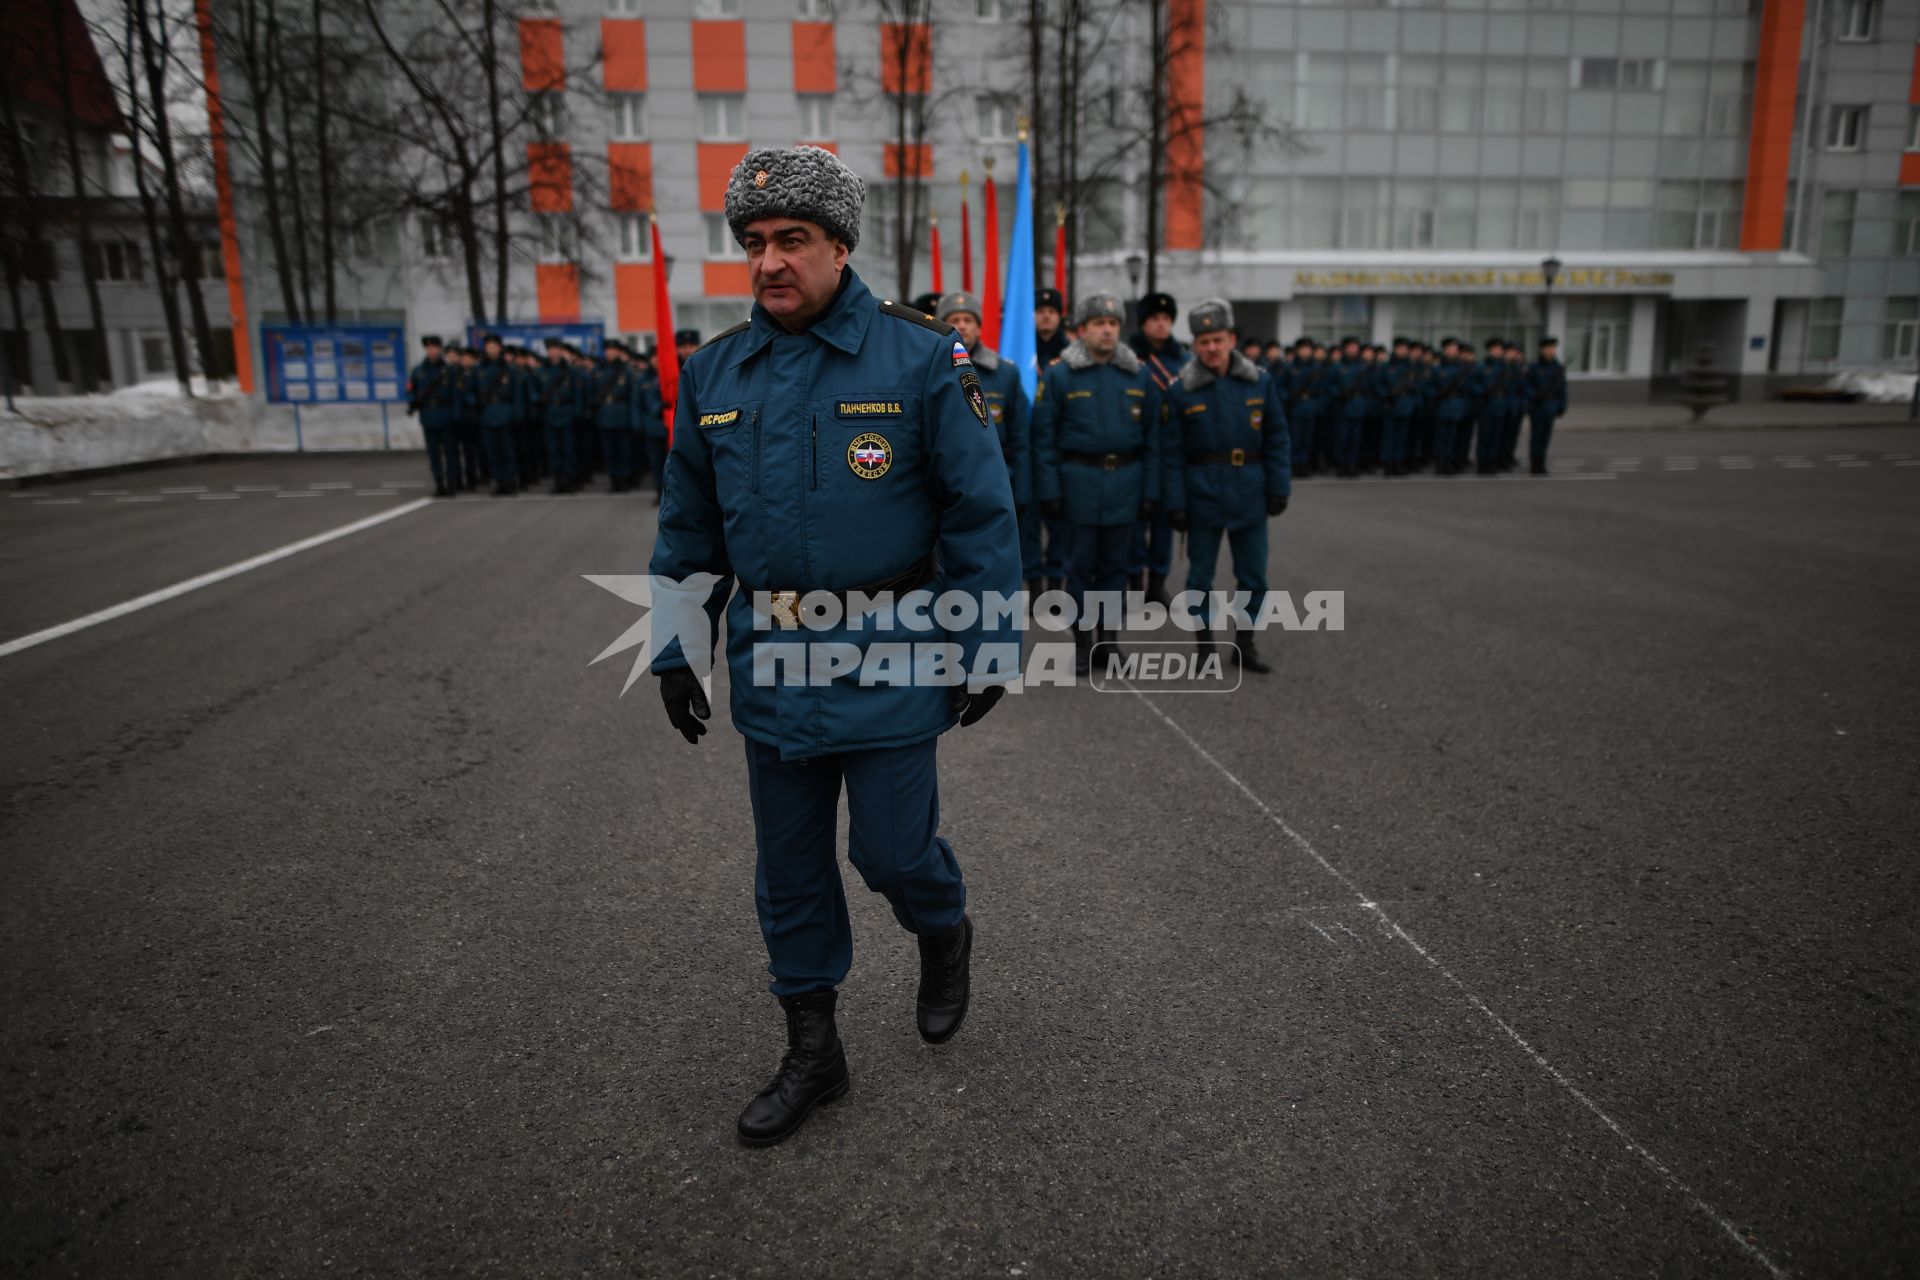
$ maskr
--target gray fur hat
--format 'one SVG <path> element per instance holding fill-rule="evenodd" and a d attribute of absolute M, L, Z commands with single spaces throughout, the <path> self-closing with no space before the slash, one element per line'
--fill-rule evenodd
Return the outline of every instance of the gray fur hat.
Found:
<path fill-rule="evenodd" d="M 732 172 L 725 198 L 725 213 L 732 233 L 738 242 L 751 222 L 768 217 L 790 217 L 814 222 L 852 248 L 857 246 L 865 188 L 864 181 L 836 156 L 820 147 L 806 146 L 761 149 L 749 152 Z"/>
<path fill-rule="evenodd" d="M 1236 326 L 1230 302 L 1217 298 L 1208 298 L 1196 305 L 1189 315 L 1190 332 L 1196 337 L 1208 333 L 1235 330 Z"/>
<path fill-rule="evenodd" d="M 974 294 L 964 291 L 953 291 L 942 296 L 936 306 L 935 318 L 944 322 L 952 314 L 963 312 L 970 313 L 977 319 L 984 319 L 984 310 L 980 301 Z"/>
<path fill-rule="evenodd" d="M 1082 297 L 1075 310 L 1073 322 L 1076 326 L 1086 324 L 1090 319 L 1105 317 L 1124 323 L 1126 312 L 1125 306 L 1117 295 L 1109 292 L 1095 292 Z"/>

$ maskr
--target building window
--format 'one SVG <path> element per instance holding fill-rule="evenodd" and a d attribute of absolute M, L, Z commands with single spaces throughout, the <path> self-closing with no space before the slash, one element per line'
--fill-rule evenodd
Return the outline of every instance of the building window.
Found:
<path fill-rule="evenodd" d="M 164 333 L 145 333 L 140 335 L 141 368 L 143 375 L 149 376 L 159 374 L 170 375 L 175 372 L 170 337 Z"/>
<path fill-rule="evenodd" d="M 1920 151 L 1920 106 L 1910 107 L 1909 132 L 1906 144 L 1906 151 Z"/>
<path fill-rule="evenodd" d="M 611 16 L 620 17 L 639 17 L 642 13 L 642 5 L 641 0 L 607 0 L 607 11 Z"/>
<path fill-rule="evenodd" d="M 549 215 L 536 217 L 538 240 L 538 256 L 540 261 L 549 263 L 574 262 L 578 260 L 576 228 L 570 219 L 562 216 Z"/>
<path fill-rule="evenodd" d="M 1844 257 L 1851 252 L 1857 192 L 1847 191 L 1825 191 L 1821 200 L 1818 257 Z"/>
<path fill-rule="evenodd" d="M 1920 334 L 1920 297 L 1888 297 L 1886 303 L 1881 355 L 1882 360 L 1910 362 L 1915 359 L 1917 350 L 1916 339 Z"/>
<path fill-rule="evenodd" d="M 1920 191 L 1900 192 L 1896 199 L 1894 217 L 1894 253 L 1904 256 L 1920 256 Z"/>
<path fill-rule="evenodd" d="M 1301 95 L 1299 118 L 1301 127 L 1310 130 L 1335 130 L 1343 127 L 1344 85 L 1346 59 L 1339 54 L 1299 54 L 1302 65 L 1300 77 Z"/>
<path fill-rule="evenodd" d="M 1626 372 L 1630 343 L 1631 299 L 1623 297 L 1569 299 L 1567 303 L 1567 329 L 1563 344 L 1568 371 L 1581 373 L 1618 374 Z"/>
<path fill-rule="evenodd" d="M 430 261 L 441 261 L 451 256 L 459 241 L 453 225 L 432 214 L 421 214 L 415 219 L 423 258 Z"/>
<path fill-rule="evenodd" d="M 741 0 L 694 0 L 693 9 L 693 17 L 697 19 L 728 19 L 741 17 Z"/>
<path fill-rule="evenodd" d="M 1837 38 L 1842 41 L 1862 42 L 1874 40 L 1877 29 L 1879 0 L 1842 0 L 1838 16 Z"/>
<path fill-rule="evenodd" d="M 122 282 L 136 282 L 142 280 L 142 261 L 139 247 L 136 242 L 109 239 L 93 241 L 89 247 L 91 251 L 86 257 L 87 274 L 95 281 Z"/>
<path fill-rule="evenodd" d="M 1833 105 L 1829 109 L 1825 146 L 1828 151 L 1858 151 L 1863 144 L 1867 128 L 1868 110 L 1866 106 Z"/>
<path fill-rule="evenodd" d="M 1425 56 L 1405 56 L 1399 59 L 1396 82 L 1396 124 L 1403 132 L 1427 132 L 1434 129 L 1439 118 L 1441 67 L 1439 59 Z"/>
<path fill-rule="evenodd" d="M 800 19 L 810 21 L 829 21 L 834 17 L 830 0 L 797 0 L 796 14 Z"/>
<path fill-rule="evenodd" d="M 1822 298 L 1813 300 L 1810 306 L 1807 345 L 1807 357 L 1811 360 L 1831 361 L 1838 357 L 1844 312 L 1844 298 Z"/>
<path fill-rule="evenodd" d="M 179 274 L 185 279 L 192 281 L 224 279 L 224 260 L 220 245 L 216 242 L 207 242 L 188 246 L 186 257 Z M 349 228 L 348 235 L 350 249 L 356 250 L 362 244 L 367 233 L 364 228 Z"/>
<path fill-rule="evenodd" d="M 709 213 L 704 216 L 706 258 L 713 260 L 743 259 L 746 253 L 735 240 L 725 215 L 721 213 Z"/>
<path fill-rule="evenodd" d="M 833 108 L 834 100 L 832 95 L 824 94 L 797 94 L 799 139 L 803 141 L 831 140 L 835 137 Z"/>
<path fill-rule="evenodd" d="M 1555 61 L 1529 65 L 1526 72 L 1525 125 L 1529 132 L 1555 134 L 1564 132 L 1568 82 L 1568 68 L 1566 62 Z"/>
<path fill-rule="evenodd" d="M 1347 180 L 1342 212 L 1340 248 L 1361 249 L 1383 247 L 1389 236 L 1389 215 L 1387 180 L 1368 177 L 1351 177 Z"/>
<path fill-rule="evenodd" d="M 538 137 L 548 140 L 557 139 L 562 135 L 565 119 L 563 93 L 555 91 L 542 91 L 528 94 L 528 117 Z"/>
<path fill-rule="evenodd" d="M 975 0 L 975 15 L 977 20 L 983 22 L 1002 22 L 1008 20 L 1009 0 Z"/>
<path fill-rule="evenodd" d="M 608 95 L 612 138 L 621 141 L 631 141 L 644 140 L 647 136 L 646 95 L 642 93 L 612 93 Z"/>
<path fill-rule="evenodd" d="M 651 235 L 650 216 L 645 213 L 627 213 L 618 216 L 619 255 L 622 261 L 651 261 Z"/>
<path fill-rule="evenodd" d="M 734 94 L 697 94 L 699 114 L 700 141 L 745 141 L 747 136 L 745 96 Z"/>
<path fill-rule="evenodd" d="M 1011 104 L 1000 98 L 989 95 L 981 95 L 975 98 L 978 139 L 983 142 L 1001 142 L 1013 140 L 1015 134 L 1014 112 Z"/>
<path fill-rule="evenodd" d="M 1664 60 L 1647 58 L 1575 58 L 1571 63 L 1572 86 L 1581 89 L 1614 89 L 1630 91 L 1660 90 L 1664 83 Z"/>
<path fill-rule="evenodd" d="M 1301 298 L 1301 335 L 1331 346 L 1347 336 L 1358 336 L 1364 341 L 1369 340 L 1372 324 L 1372 299 L 1366 296 L 1350 295 L 1321 295 Z"/>

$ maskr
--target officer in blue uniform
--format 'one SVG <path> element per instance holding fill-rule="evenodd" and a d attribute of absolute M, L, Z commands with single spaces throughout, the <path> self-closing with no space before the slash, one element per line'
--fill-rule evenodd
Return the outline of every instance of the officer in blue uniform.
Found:
<path fill-rule="evenodd" d="M 1567 411 L 1567 384 L 1565 368 L 1557 358 L 1557 338 L 1548 335 L 1540 344 L 1538 358 L 1529 370 L 1528 389 L 1530 404 L 1530 427 L 1529 434 L 1530 474 L 1547 475 L 1546 458 L 1555 420 Z"/>
<path fill-rule="evenodd" d="M 1024 576 L 1030 583 L 1038 580 L 1045 589 L 1061 589 L 1065 586 L 1069 535 L 1065 522 L 1056 518 L 1043 518 L 1035 505 L 1029 507 L 1022 524 Z M 1053 287 L 1037 289 L 1034 308 L 1037 370 L 1043 372 L 1060 357 L 1073 338 L 1064 322 L 1066 307 L 1063 295 Z"/>
<path fill-rule="evenodd" d="M 643 351 L 632 351 L 632 359 L 636 374 L 635 394 L 639 444 L 644 450 L 645 465 L 652 478 L 655 505 L 659 503 L 663 490 L 668 444 L 661 387 L 651 357 Z"/>
<path fill-rule="evenodd" d="M 702 347 L 681 370 L 674 439 L 651 574 L 678 582 L 716 574 L 704 604 L 715 634 L 726 609 L 733 723 L 744 735 L 758 855 L 756 898 L 773 984 L 787 1017 L 788 1049 L 776 1076 L 739 1116 L 738 1136 L 750 1146 L 779 1142 L 849 1086 L 835 1015 L 836 989 L 851 966 L 852 936 L 834 848 L 840 788 L 847 788 L 851 861 L 919 943 L 918 1033 L 931 1044 L 950 1039 L 968 1012 L 972 929 L 960 867 L 939 829 L 935 742 L 946 729 L 979 721 L 1018 672 L 1018 621 L 999 606 L 927 632 L 896 616 L 801 629 L 800 596 L 893 593 L 1018 602 L 1019 550 L 1012 489 L 976 368 L 951 328 L 906 306 L 876 299 L 847 263 L 858 242 L 865 183 L 829 151 L 805 147 L 751 151 L 732 173 L 724 201 L 729 227 L 746 252 L 755 304 L 750 318 Z M 653 658 L 668 715 L 690 743 L 704 733 L 709 704 L 677 639 Z M 934 670 L 880 673 L 868 665 L 888 648 L 939 642 L 969 678 L 943 684 Z M 807 667 L 833 656 L 859 655 L 860 669 L 787 681 L 756 676 L 756 653 L 798 652 Z"/>
<path fill-rule="evenodd" d="M 1341 478 L 1355 478 L 1359 473 L 1359 459 L 1365 424 L 1372 407 L 1373 366 L 1367 359 L 1357 338 L 1343 339 L 1343 354 L 1333 368 L 1329 411 L 1334 431 L 1334 457 L 1337 473 Z"/>
<path fill-rule="evenodd" d="M 408 384 L 408 415 L 419 415 L 437 497 L 449 497 L 459 490 L 461 479 L 457 434 L 460 411 L 458 375 L 445 360 L 442 341 L 437 335 L 427 335 L 421 340 L 426 356 L 410 373 Z"/>
<path fill-rule="evenodd" d="M 1188 360 L 1187 349 L 1171 332 L 1179 311 L 1174 297 L 1164 292 L 1152 292 L 1141 299 L 1136 308 L 1140 328 L 1128 342 L 1131 348 L 1163 395 Z M 1172 562 L 1172 531 L 1163 508 L 1150 518 L 1141 522 L 1129 554 L 1129 586 L 1164 606 L 1169 602 L 1165 586 Z"/>
<path fill-rule="evenodd" d="M 582 465 L 575 429 L 583 404 L 582 389 L 564 339 L 549 336 L 546 340 L 546 362 L 537 375 L 535 401 L 546 461 L 552 477 L 551 491 L 556 494 L 569 492 L 578 487 Z"/>
<path fill-rule="evenodd" d="M 523 389 L 519 372 L 506 360 L 500 335 L 488 332 L 483 339 L 483 358 L 474 368 L 470 391 L 483 434 L 496 496 L 508 496 L 518 491 L 520 473 L 515 440 L 516 429 L 523 415 Z"/>
<path fill-rule="evenodd" d="M 1389 477 L 1403 476 L 1407 471 L 1407 457 L 1414 417 L 1419 405 L 1421 371 L 1414 358 L 1409 340 L 1397 337 L 1394 342 L 1391 357 L 1383 368 L 1384 408 L 1379 459 L 1383 475 Z"/>
<path fill-rule="evenodd" d="M 604 342 L 602 361 L 591 371 L 594 422 L 599 434 L 611 492 L 620 493 L 631 487 L 638 422 L 636 375 L 630 363 L 628 348 L 619 339 L 609 339 Z"/>
<path fill-rule="evenodd" d="M 1034 494 L 1046 517 L 1063 517 L 1070 527 L 1068 589 L 1082 613 L 1075 632 L 1076 674 L 1088 674 L 1093 646 L 1109 636 L 1088 630 L 1096 621 L 1084 609 L 1087 591 L 1120 592 L 1126 583 L 1128 553 L 1139 521 L 1151 519 L 1160 495 L 1161 393 L 1133 351 L 1118 340 L 1125 309 L 1116 295 L 1096 292 L 1081 299 L 1075 315 L 1083 334 L 1046 370 L 1037 387 L 1033 418 Z"/>
<path fill-rule="evenodd" d="M 934 318 L 952 326 L 967 350 L 981 384 L 1002 453 L 1005 458 L 1021 530 L 1023 575 L 1030 551 L 1026 542 L 1031 501 L 1031 460 L 1030 405 L 1018 370 L 997 352 L 981 343 L 981 303 L 973 294 L 960 291 L 947 294 L 934 303 Z M 1030 594 L 1038 594 L 1042 584 L 1030 577 L 1025 583 Z M 1031 553 L 1038 556 L 1037 545 Z"/>
<path fill-rule="evenodd" d="M 1325 371 L 1313 358 L 1313 344 L 1309 338 L 1301 337 L 1295 344 L 1294 357 L 1279 377 L 1279 386 L 1288 406 L 1290 438 L 1292 442 L 1292 473 L 1303 477 L 1311 473 L 1313 465 L 1313 449 L 1319 405 L 1319 383 Z"/>
<path fill-rule="evenodd" d="M 1506 344 L 1498 339 L 1488 339 L 1485 362 L 1479 366 L 1477 379 L 1479 410 L 1477 417 L 1475 445 L 1476 473 L 1483 476 L 1497 475 L 1501 468 L 1515 385 L 1514 372 L 1506 357 Z"/>
<path fill-rule="evenodd" d="M 1250 593 L 1249 612 L 1258 612 L 1267 592 L 1268 518 L 1285 512 L 1290 494 L 1292 453 L 1287 419 L 1276 380 L 1235 349 L 1236 327 L 1230 303 L 1208 298 L 1188 315 L 1195 354 L 1166 393 L 1169 426 L 1163 463 L 1165 501 L 1173 528 L 1187 533 L 1187 591 L 1210 592 L 1222 538 L 1230 545 L 1236 590 Z M 1237 636 L 1237 651 L 1244 670 L 1264 674 L 1272 668 L 1258 653 L 1253 631 Z M 1210 642 L 1216 618 L 1208 617 L 1200 640 Z"/>

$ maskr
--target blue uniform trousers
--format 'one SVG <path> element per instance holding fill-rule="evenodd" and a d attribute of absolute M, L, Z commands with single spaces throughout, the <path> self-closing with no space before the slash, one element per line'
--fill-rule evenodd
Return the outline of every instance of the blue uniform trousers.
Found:
<path fill-rule="evenodd" d="M 1206 592 L 1211 590 L 1222 539 L 1227 541 L 1231 555 L 1235 590 L 1249 592 L 1248 613 L 1258 613 L 1267 592 L 1268 524 L 1264 520 L 1255 524 L 1229 530 L 1195 527 L 1187 535 L 1188 570 L 1186 590 Z M 1208 626 L 1216 625 L 1219 619 L 1208 617 Z"/>
<path fill-rule="evenodd" d="M 1135 542 L 1136 522 L 1108 525 L 1074 524 L 1069 526 L 1068 549 L 1067 588 L 1077 606 L 1082 604 L 1087 591 L 1119 591 L 1124 589 L 1130 548 Z"/>
<path fill-rule="evenodd" d="M 456 490 L 461 487 L 462 479 L 457 444 L 457 428 L 450 426 L 422 427 L 431 470 L 436 489 Z"/>
<path fill-rule="evenodd" d="M 1378 460 L 1386 467 L 1397 467 L 1405 465 L 1413 416 L 1410 408 L 1405 412 L 1390 412 L 1383 418 Z"/>
<path fill-rule="evenodd" d="M 1130 576 L 1144 571 L 1165 576 L 1171 570 L 1173 538 L 1171 526 L 1164 512 L 1157 511 L 1150 519 L 1136 521 L 1128 558 L 1127 571 Z"/>
<path fill-rule="evenodd" d="M 663 436 L 655 436 L 648 434 L 645 443 L 648 470 L 652 473 L 654 487 L 657 494 L 663 492 L 664 474 L 669 454 L 667 439 Z"/>
<path fill-rule="evenodd" d="M 1500 454 L 1499 461 L 1504 464 L 1511 465 L 1518 464 L 1516 455 L 1522 423 L 1527 415 L 1523 412 L 1516 412 L 1509 415 L 1505 424 L 1503 447 Z"/>
<path fill-rule="evenodd" d="M 585 468 L 575 424 L 571 420 L 563 422 L 548 421 L 544 427 L 545 458 L 551 474 L 556 480 L 571 480 L 584 473 Z"/>
<path fill-rule="evenodd" d="M 1045 540 L 1046 544 L 1043 561 L 1046 578 L 1063 581 L 1067 578 L 1073 537 L 1074 525 L 1062 518 L 1049 518 L 1044 521 Z"/>
<path fill-rule="evenodd" d="M 489 477 L 489 469 L 482 438 L 482 428 L 475 422 L 462 422 L 457 429 L 458 448 L 462 466 L 464 488 L 476 488 Z"/>
<path fill-rule="evenodd" d="M 1042 519 L 1036 505 L 1030 505 L 1018 514 L 1023 581 L 1032 581 L 1044 577 L 1044 558 L 1042 544 Z"/>
<path fill-rule="evenodd" d="M 1534 466 L 1544 466 L 1556 415 L 1536 408 L 1531 414 L 1529 441 L 1530 464 Z"/>
<path fill-rule="evenodd" d="M 520 429 L 511 425 L 484 427 L 484 434 L 489 466 L 496 485 L 514 489 L 520 482 L 520 476 L 516 438 Z"/>
<path fill-rule="evenodd" d="M 849 858 L 871 891 L 883 893 L 902 927 L 922 937 L 951 929 L 961 922 L 967 894 L 953 848 L 939 834 L 935 738 L 910 746 L 783 761 L 777 748 L 745 739 L 748 784 L 756 833 L 756 902 L 776 997 L 836 988 L 845 978 L 852 964 L 852 934 L 836 849 L 836 823 L 842 780 L 846 785 L 849 819 Z"/>
<path fill-rule="evenodd" d="M 601 428 L 599 432 L 607 472 L 610 481 L 619 484 L 624 484 L 631 480 L 634 464 L 634 432 L 629 428 Z"/>
<path fill-rule="evenodd" d="M 1292 471 L 1297 474 L 1311 470 L 1313 466 L 1314 433 L 1318 414 L 1302 405 L 1296 404 L 1291 411 Z"/>
<path fill-rule="evenodd" d="M 1480 469 L 1496 469 L 1505 456 L 1509 418 L 1503 413 L 1496 415 L 1482 414 L 1479 424 L 1479 435 L 1476 443 L 1475 458 Z"/>
<path fill-rule="evenodd" d="M 1337 432 L 1334 453 L 1336 464 L 1343 468 L 1356 468 L 1359 464 L 1362 439 L 1366 418 L 1364 414 L 1356 412 L 1350 414 L 1342 413 L 1337 420 Z"/>

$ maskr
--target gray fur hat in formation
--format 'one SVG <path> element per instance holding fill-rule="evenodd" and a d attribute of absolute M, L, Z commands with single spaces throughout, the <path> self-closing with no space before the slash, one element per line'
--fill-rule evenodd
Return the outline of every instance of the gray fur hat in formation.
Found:
<path fill-rule="evenodd" d="M 733 170 L 725 196 L 725 215 L 737 242 L 751 222 L 768 217 L 789 217 L 814 222 L 852 248 L 857 246 L 865 189 L 864 181 L 832 153 L 820 147 L 802 146 L 753 150 Z"/>
<path fill-rule="evenodd" d="M 1086 324 L 1090 319 L 1105 317 L 1124 323 L 1126 312 L 1125 306 L 1117 295 L 1109 292 L 1093 292 L 1083 297 L 1076 308 L 1073 321 L 1076 326 Z"/>
<path fill-rule="evenodd" d="M 974 294 L 964 291 L 953 291 L 941 297 L 936 307 L 935 318 L 944 322 L 952 314 L 963 312 L 970 313 L 977 319 L 984 319 L 984 310 L 980 301 Z"/>
<path fill-rule="evenodd" d="M 1230 302 L 1216 298 L 1208 298 L 1198 304 L 1189 315 L 1190 332 L 1197 337 L 1207 333 L 1235 330 L 1236 326 Z"/>

